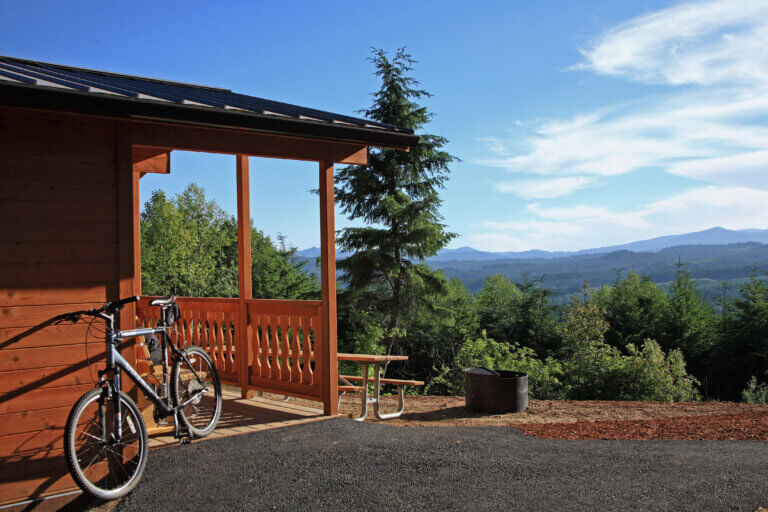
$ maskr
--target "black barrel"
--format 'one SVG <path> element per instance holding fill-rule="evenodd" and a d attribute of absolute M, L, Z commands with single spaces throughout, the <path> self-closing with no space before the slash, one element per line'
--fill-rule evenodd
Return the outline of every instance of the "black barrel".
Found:
<path fill-rule="evenodd" d="M 528 408 L 528 375 L 522 372 L 501 370 L 496 371 L 481 367 L 465 369 L 465 386 L 466 406 L 474 412 L 489 412 L 496 413 L 523 412 Z"/>

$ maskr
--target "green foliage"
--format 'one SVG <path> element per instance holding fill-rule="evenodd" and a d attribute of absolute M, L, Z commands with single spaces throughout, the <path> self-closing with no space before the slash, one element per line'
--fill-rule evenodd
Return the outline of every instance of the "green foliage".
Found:
<path fill-rule="evenodd" d="M 252 228 L 252 282 L 253 296 L 258 298 L 273 299 L 306 300 L 319 299 L 320 293 L 317 276 L 313 273 L 309 274 L 302 269 L 302 263 L 296 256 L 297 249 L 287 245 L 284 235 L 279 235 L 277 245 L 267 236 L 260 231 Z"/>
<path fill-rule="evenodd" d="M 642 349 L 638 349 L 631 343 L 626 345 L 626 355 L 617 347 L 606 344 L 605 337 L 610 327 L 604 307 L 589 296 L 589 291 L 586 287 L 583 299 L 574 298 L 566 311 L 560 330 L 563 337 L 562 361 L 565 374 L 564 380 L 567 396 L 574 399 L 637 400 L 681 401 L 697 399 L 696 380 L 687 373 L 683 356 L 679 350 L 673 350 L 667 355 L 654 340 L 643 340 Z"/>
<path fill-rule="evenodd" d="M 355 253 L 338 264 L 350 292 L 349 301 L 360 300 L 383 316 L 382 325 L 385 330 L 383 341 L 389 353 L 407 330 L 413 312 L 421 307 L 431 307 L 426 303 L 433 294 L 443 292 L 444 279 L 423 263 L 425 258 L 434 255 L 456 235 L 446 231 L 439 210 L 441 203 L 438 191 L 443 186 L 449 172 L 448 165 L 456 159 L 441 148 L 448 142 L 444 137 L 422 134 L 417 145 L 406 152 L 389 149 L 371 151 L 368 166 L 349 166 L 340 170 L 336 177 L 336 199 L 342 211 L 351 220 L 362 220 L 368 226 L 344 228 L 337 240 L 340 249 Z M 417 131 L 424 127 L 433 116 L 416 101 L 429 96 L 409 74 L 412 70 L 413 59 L 402 48 L 390 59 L 384 51 L 373 49 L 371 60 L 382 85 L 374 95 L 373 105 L 362 112 L 371 119 Z"/>
<path fill-rule="evenodd" d="M 237 220 L 221 209 L 215 201 L 206 199 L 204 189 L 193 183 L 174 198 L 168 199 L 163 191 L 154 191 L 141 214 L 142 290 L 147 295 L 175 294 L 180 296 L 233 297 L 238 295 Z M 319 292 L 316 276 L 301 271 L 301 262 L 295 257 L 296 249 L 288 247 L 281 236 L 278 247 L 260 231 L 251 227 L 252 249 L 252 281 L 254 298 L 305 299 L 318 298 Z"/>
<path fill-rule="evenodd" d="M 639 344 L 646 339 L 665 339 L 665 326 L 664 322 L 665 314 L 669 306 L 669 300 L 664 290 L 647 277 L 632 271 L 623 280 L 618 276 L 613 286 L 605 286 L 595 293 L 594 301 L 603 308 L 609 327 L 605 334 L 605 339 L 608 344 L 615 347 L 623 347 L 630 343 Z"/>
<path fill-rule="evenodd" d="M 237 230 L 236 221 L 228 215 L 213 201 L 206 200 L 204 190 L 195 184 L 190 184 L 184 191 L 170 201 L 162 191 L 154 191 L 141 214 L 142 288 L 145 294 L 154 295 L 174 294 L 182 296 L 217 296 L 228 297 L 237 295 Z"/>
<path fill-rule="evenodd" d="M 756 403 L 763 404 L 768 403 L 768 384 L 764 383 L 758 383 L 757 378 L 753 375 L 749 381 L 747 387 L 741 392 L 741 401 L 747 403 Z"/>
<path fill-rule="evenodd" d="M 537 358 L 535 353 L 532 349 L 515 344 L 499 343 L 487 337 L 483 331 L 480 337 L 466 340 L 461 346 L 452 368 L 443 367 L 439 375 L 431 381 L 429 392 L 456 395 L 463 395 L 465 382 L 464 370 L 473 367 L 484 367 L 497 370 L 512 370 L 527 373 L 529 377 L 529 394 L 532 398 L 545 399 L 558 399 L 564 397 L 560 380 L 563 372 L 562 365 L 551 357 L 543 361 Z"/>
<path fill-rule="evenodd" d="M 697 389 L 698 381 L 687 372 L 685 360 L 682 351 L 678 349 L 671 350 L 666 355 L 658 343 L 653 340 L 645 340 L 641 349 L 637 349 L 633 344 L 627 346 L 628 355 L 624 357 L 625 361 L 622 392 L 626 395 L 620 399 L 668 401 L 688 401 L 701 399 Z"/>
<path fill-rule="evenodd" d="M 659 343 L 664 350 L 679 349 L 692 373 L 696 374 L 704 382 L 705 392 L 710 382 L 711 371 L 710 358 L 716 341 L 717 327 L 717 320 L 713 309 L 709 306 L 696 288 L 690 273 L 685 265 L 678 263 L 676 277 L 668 291 L 668 306 L 665 317 L 664 337 L 658 339 Z"/>
<path fill-rule="evenodd" d="M 525 347 L 530 347 L 538 353 L 551 353 L 557 348 L 556 323 L 554 308 L 548 300 L 549 290 L 541 287 L 539 281 L 530 281 L 525 275 L 522 283 L 514 283 L 501 275 L 495 275 L 488 278 L 477 296 L 478 310 L 481 328 L 485 329 L 490 337 L 505 342 L 516 342 Z"/>
<path fill-rule="evenodd" d="M 748 377 L 755 375 L 765 375 L 768 371 L 768 284 L 755 273 L 750 280 L 741 286 L 737 298 L 725 301 L 720 320 L 720 337 L 711 359 L 717 364 L 714 370 L 716 381 L 714 385 L 716 396 L 737 397 L 740 391 L 747 385 Z"/>
<path fill-rule="evenodd" d="M 394 368 L 404 377 L 432 380 L 434 376 L 440 373 L 442 368 L 452 364 L 466 339 L 478 335 L 479 329 L 477 314 L 473 298 L 458 280 L 444 282 L 445 293 L 429 297 L 430 308 L 422 307 L 412 319 L 407 333 L 401 338 L 400 345 L 403 352 L 409 356 L 409 360 L 403 368 Z"/>

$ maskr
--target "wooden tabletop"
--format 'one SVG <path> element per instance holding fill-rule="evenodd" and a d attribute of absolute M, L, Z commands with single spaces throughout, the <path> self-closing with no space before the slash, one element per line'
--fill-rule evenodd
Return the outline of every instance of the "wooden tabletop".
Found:
<path fill-rule="evenodd" d="M 374 363 L 377 362 L 400 361 L 404 361 L 408 360 L 408 356 L 396 355 L 383 355 L 363 354 L 337 353 L 337 359 L 339 360 Z"/>

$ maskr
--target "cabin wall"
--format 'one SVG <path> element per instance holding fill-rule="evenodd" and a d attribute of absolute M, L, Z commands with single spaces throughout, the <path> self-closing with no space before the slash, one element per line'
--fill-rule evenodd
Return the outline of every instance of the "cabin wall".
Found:
<path fill-rule="evenodd" d="M 120 178 L 118 160 L 120 137 L 116 123 L 83 118 L 40 114 L 11 109 L 0 110 L 0 504 L 53 494 L 76 488 L 67 471 L 62 448 L 63 428 L 70 408 L 81 394 L 91 388 L 104 356 L 103 336 L 92 331 L 86 343 L 87 324 L 36 326 L 61 313 L 89 308 L 120 296 L 120 245 L 126 242 L 118 237 L 118 225 L 125 225 L 125 215 L 120 219 L 119 208 L 125 211 L 126 201 L 118 201 L 118 192 L 133 181 Z M 123 271 L 123 289 L 128 278 Z"/>

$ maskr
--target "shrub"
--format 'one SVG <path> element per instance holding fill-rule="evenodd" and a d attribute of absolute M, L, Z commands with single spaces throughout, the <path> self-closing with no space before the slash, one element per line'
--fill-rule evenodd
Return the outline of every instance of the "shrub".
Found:
<path fill-rule="evenodd" d="M 527 373 L 529 378 L 529 393 L 532 398 L 545 399 L 550 398 L 554 399 L 563 398 L 561 380 L 562 368 L 559 362 L 551 358 L 543 360 L 537 358 L 533 349 L 515 344 L 500 343 L 486 336 L 484 331 L 481 337 L 474 339 L 467 339 L 460 348 L 452 368 L 443 368 L 437 377 L 430 383 L 428 392 L 432 393 L 439 392 L 456 395 L 463 395 L 465 382 L 464 369 L 471 367 L 484 367 L 496 370 L 512 370 Z"/>
<path fill-rule="evenodd" d="M 672 350 L 666 355 L 657 342 L 653 340 L 648 339 L 644 341 L 642 349 L 638 349 L 632 344 L 627 345 L 628 354 L 624 359 L 622 384 L 620 388 L 626 396 L 620 398 L 632 400 L 687 401 L 700 399 L 697 389 L 698 381 L 687 373 L 685 361 L 681 350 L 677 349 Z"/>
<path fill-rule="evenodd" d="M 741 401 L 748 403 L 758 403 L 763 404 L 768 403 L 768 384 L 764 383 L 758 383 L 757 378 L 753 375 L 749 381 L 747 387 L 741 392 Z"/>
<path fill-rule="evenodd" d="M 583 299 L 574 298 L 569 305 L 560 328 L 563 344 L 562 352 L 565 387 L 565 392 L 569 398 L 575 399 L 684 401 L 698 399 L 697 381 L 687 373 L 683 356 L 679 350 L 672 350 L 667 356 L 655 340 L 645 339 L 641 350 L 631 343 L 626 345 L 626 355 L 617 347 L 608 345 L 604 338 L 609 326 L 605 318 L 605 311 L 603 307 L 590 299 L 589 289 L 585 288 Z"/>

